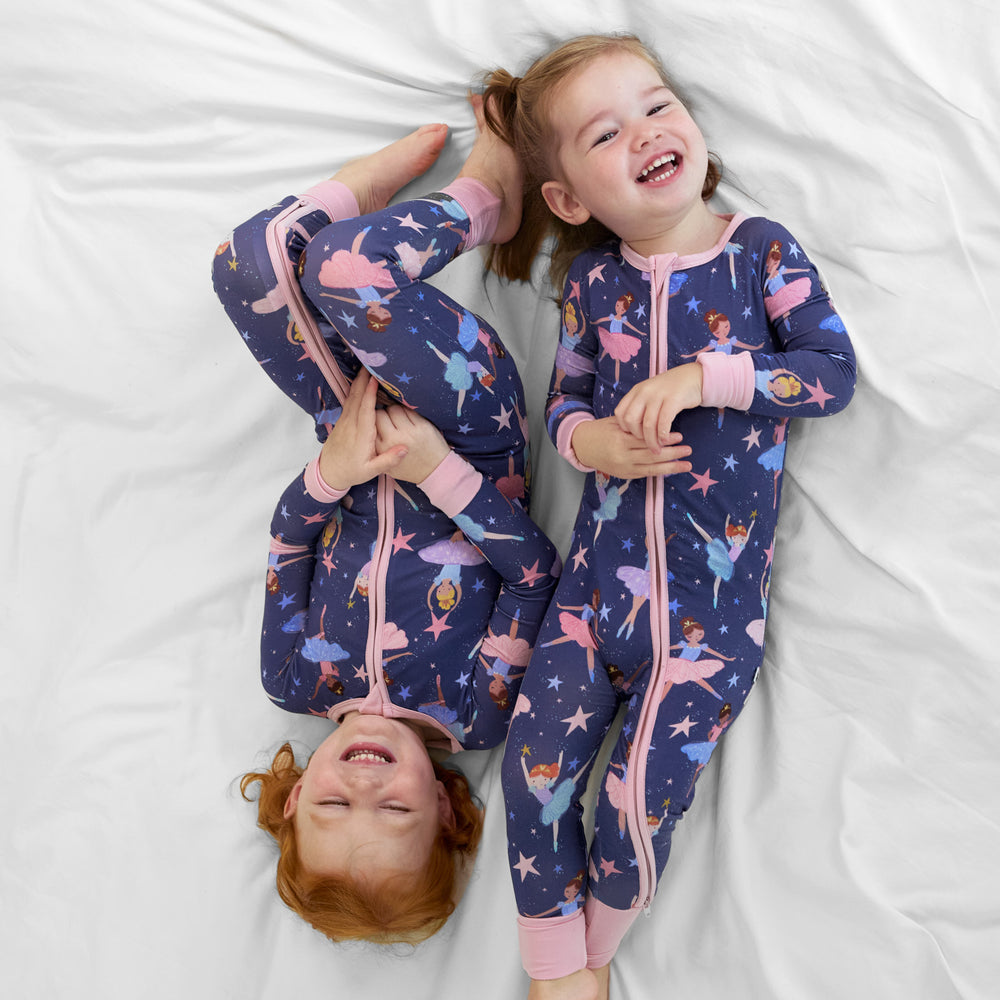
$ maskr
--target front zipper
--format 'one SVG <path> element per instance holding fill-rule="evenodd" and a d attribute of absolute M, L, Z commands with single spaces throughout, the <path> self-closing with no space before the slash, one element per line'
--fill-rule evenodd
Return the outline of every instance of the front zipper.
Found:
<path fill-rule="evenodd" d="M 645 517 L 649 551 L 650 581 L 650 621 L 652 656 L 650 679 L 637 723 L 632 756 L 628 769 L 629 797 L 628 824 L 637 862 L 638 891 L 632 907 L 647 909 L 656 893 L 656 869 L 652 838 L 646 818 L 646 763 L 660 702 L 659 696 L 666 660 L 669 655 L 669 621 L 666 614 L 669 599 L 666 572 L 666 548 L 663 515 L 663 476 L 652 476 L 647 479 Z M 659 307 L 660 290 L 655 261 L 650 261 L 650 292 L 649 375 L 653 376 L 666 369 L 667 330 L 665 312 L 661 322 Z M 663 278 L 667 280 L 672 269 L 669 264 Z"/>
<path fill-rule="evenodd" d="M 285 237 L 288 229 L 302 210 L 313 211 L 306 201 L 300 199 L 270 220 L 265 231 L 265 244 L 290 313 L 300 332 L 309 357 L 314 361 L 342 405 L 346 399 L 351 385 L 336 362 L 307 304 L 297 280 L 295 264 L 289 260 Z M 378 528 L 369 568 L 369 622 L 366 646 L 366 669 L 370 691 L 378 690 L 381 699 L 388 703 L 389 697 L 382 668 L 383 650 L 383 628 L 386 603 L 386 582 L 390 559 L 391 538 L 394 532 L 394 498 L 392 481 L 386 476 L 379 476 L 377 483 L 377 504 Z"/>

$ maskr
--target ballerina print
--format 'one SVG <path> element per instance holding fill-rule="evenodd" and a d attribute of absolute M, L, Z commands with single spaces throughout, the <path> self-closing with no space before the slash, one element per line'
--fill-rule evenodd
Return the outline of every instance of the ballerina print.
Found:
<path fill-rule="evenodd" d="M 583 903 L 585 898 L 583 890 L 587 873 L 581 869 L 565 886 L 563 892 L 563 901 L 539 913 L 530 915 L 534 917 L 543 917 L 558 911 L 563 916 L 568 916 L 575 912 Z"/>
<path fill-rule="evenodd" d="M 770 245 L 764 265 L 766 276 L 765 283 L 765 307 L 769 319 L 773 322 L 780 318 L 784 321 L 786 329 L 790 329 L 789 318 L 790 311 L 805 302 L 811 293 L 812 283 L 808 276 L 786 281 L 786 275 L 797 274 L 809 275 L 806 268 L 790 268 L 782 265 L 783 243 L 775 239 Z"/>
<path fill-rule="evenodd" d="M 622 480 L 623 485 L 610 485 L 611 476 L 598 470 L 595 473 L 595 483 L 600 503 L 597 509 L 592 512 L 592 519 L 597 523 L 593 538 L 595 543 L 600 535 L 602 526 L 605 521 L 615 521 L 618 515 L 622 496 L 627 491 L 630 481 Z"/>
<path fill-rule="evenodd" d="M 387 269 L 387 260 L 374 262 L 359 252 L 361 244 L 370 227 L 357 234 L 350 250 L 338 249 L 322 264 L 318 276 L 321 284 L 327 287 L 355 290 L 355 298 L 334 293 L 320 292 L 321 296 L 345 302 L 365 310 L 367 327 L 374 332 L 382 332 L 391 324 L 392 317 L 387 307 L 389 302 L 399 291 L 395 281 Z M 378 289 L 392 289 L 386 294 L 382 294 Z M 305 254 L 298 267 L 302 270 Z"/>
<path fill-rule="evenodd" d="M 694 742 L 683 745 L 680 750 L 697 766 L 686 794 L 689 796 L 699 775 L 709 761 L 722 734 L 730 724 L 732 720 L 732 705 L 727 702 L 720 709 L 717 723 L 710 729 L 707 740 L 700 742 Z"/>
<path fill-rule="evenodd" d="M 343 695 L 344 689 L 336 663 L 350 656 L 338 643 L 326 639 L 324 622 L 328 608 L 324 604 L 320 618 L 320 630 L 315 636 L 307 637 L 302 648 L 302 657 L 320 666 L 320 673 L 311 699 L 317 698 L 321 688 L 325 685 L 329 691 L 338 696 Z"/>
<path fill-rule="evenodd" d="M 681 620 L 681 630 L 685 641 L 670 646 L 669 650 L 680 650 L 679 656 L 669 658 L 664 675 L 664 681 L 661 697 L 661 702 L 674 684 L 695 683 L 721 702 L 722 698 L 708 682 L 707 678 L 713 676 L 723 668 L 725 661 L 732 662 L 735 658 L 724 655 L 703 642 L 705 635 L 704 625 L 690 617 Z M 702 659 L 703 652 L 709 654 L 709 658 Z"/>
<path fill-rule="evenodd" d="M 713 607 L 717 608 L 719 588 L 722 580 L 727 582 L 733 578 L 735 563 L 744 551 L 756 520 L 756 511 L 751 516 L 750 528 L 740 524 L 732 524 L 727 513 L 724 530 L 726 541 L 712 537 L 694 520 L 690 513 L 685 515 L 706 543 L 707 563 L 709 570 L 714 574 Z"/>
<path fill-rule="evenodd" d="M 586 362 L 577 355 L 575 350 L 587 329 L 586 317 L 580 302 L 580 282 L 570 281 L 570 293 L 562 303 L 560 339 L 556 352 L 555 365 L 555 378 L 552 392 L 557 395 L 560 391 L 563 379 L 568 375 L 575 377 L 585 374 L 588 369 Z"/>
<path fill-rule="evenodd" d="M 597 751 L 588 760 L 572 777 L 565 778 L 556 786 L 561 771 L 564 752 L 560 751 L 557 762 L 550 764 L 537 764 L 529 771 L 523 755 L 521 759 L 521 764 L 528 790 L 533 794 L 541 805 L 540 819 L 543 824 L 553 826 L 553 851 L 558 853 L 558 838 L 559 820 L 567 811 L 571 802 L 576 783 L 587 770 Z"/>
<path fill-rule="evenodd" d="M 759 370 L 755 372 L 755 388 L 762 393 L 769 402 L 782 406 L 791 407 L 800 405 L 805 400 L 795 399 L 802 393 L 802 382 L 794 373 L 786 369 L 781 368 L 769 370 Z"/>
<path fill-rule="evenodd" d="M 613 314 L 595 320 L 596 324 L 607 323 L 607 329 L 598 325 L 598 335 L 602 348 L 602 357 L 609 356 L 615 360 L 615 379 L 614 386 L 617 387 L 620 379 L 620 365 L 622 361 L 631 361 L 640 349 L 642 331 L 626 319 L 627 310 L 634 303 L 634 297 L 631 292 L 627 292 L 616 300 Z M 630 335 L 624 332 L 625 327 L 640 335 L 640 337 Z"/>
<path fill-rule="evenodd" d="M 506 352 L 500 343 L 490 336 L 488 332 L 481 327 L 478 317 L 470 311 L 461 307 L 457 309 L 443 299 L 439 299 L 439 303 L 458 318 L 458 342 L 463 351 L 468 352 L 472 350 L 477 343 L 481 343 L 486 349 L 492 367 L 494 380 L 496 376 L 496 368 L 493 358 L 498 356 L 502 359 L 506 357 Z"/>
<path fill-rule="evenodd" d="M 563 635 L 541 645 L 545 647 L 571 642 L 577 643 L 586 653 L 590 681 L 594 682 L 595 670 L 594 654 L 600 641 L 596 633 L 597 610 L 600 603 L 600 590 L 594 589 L 592 603 L 576 606 L 557 605 L 560 611 L 559 622 Z M 574 611 L 580 613 L 575 616 Z"/>
<path fill-rule="evenodd" d="M 777 509 L 778 487 L 778 478 L 782 474 L 786 443 L 786 437 L 789 418 L 783 418 L 774 425 L 772 432 L 773 445 L 758 456 L 757 461 L 762 467 L 773 472 L 773 507 Z"/>
<path fill-rule="evenodd" d="M 490 677 L 489 688 L 490 697 L 501 711 L 506 711 L 509 707 L 509 696 L 508 683 L 523 677 L 531 655 L 532 647 L 525 639 L 517 637 L 520 612 L 518 611 L 513 619 L 508 633 L 499 635 L 490 630 L 480 645 L 478 651 L 480 661 Z M 514 672 L 514 668 L 520 668 L 519 672 Z"/>
<path fill-rule="evenodd" d="M 491 386 L 495 378 L 480 362 L 469 359 L 464 353 L 456 351 L 447 356 L 429 340 L 425 342 L 445 365 L 444 377 L 453 390 L 458 394 L 456 414 L 460 417 L 467 391 L 472 387 L 476 379 L 493 395 Z"/>

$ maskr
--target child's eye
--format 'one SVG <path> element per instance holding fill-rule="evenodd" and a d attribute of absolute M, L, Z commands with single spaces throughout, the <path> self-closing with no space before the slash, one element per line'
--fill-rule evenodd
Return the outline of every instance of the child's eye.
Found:
<path fill-rule="evenodd" d="M 409 813 L 411 810 L 408 808 L 400 805 L 392 804 L 387 804 L 382 806 L 382 808 L 390 811 L 404 813 Z"/>
<path fill-rule="evenodd" d="M 321 800 L 320 805 L 341 806 L 348 806 L 349 804 L 346 800 L 338 798 L 332 798 L 334 799 Z"/>
<path fill-rule="evenodd" d="M 654 115 L 665 109 L 669 106 L 669 102 L 666 102 L 653 106 L 648 113 L 648 117 Z"/>
<path fill-rule="evenodd" d="M 609 131 L 604 133 L 595 140 L 594 145 L 596 146 L 611 140 L 614 136 L 616 132 Z"/>

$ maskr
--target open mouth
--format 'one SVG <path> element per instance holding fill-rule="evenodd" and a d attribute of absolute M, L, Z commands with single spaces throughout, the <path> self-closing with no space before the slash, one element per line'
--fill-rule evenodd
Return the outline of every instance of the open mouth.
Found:
<path fill-rule="evenodd" d="M 342 755 L 341 760 L 349 763 L 372 764 L 378 765 L 396 763 L 393 755 L 381 747 L 373 744 L 353 744 Z"/>
<path fill-rule="evenodd" d="M 680 164 L 680 159 L 677 154 L 672 152 L 656 158 L 645 167 L 636 179 L 637 183 L 645 183 L 662 181 L 667 179 L 675 173 Z"/>

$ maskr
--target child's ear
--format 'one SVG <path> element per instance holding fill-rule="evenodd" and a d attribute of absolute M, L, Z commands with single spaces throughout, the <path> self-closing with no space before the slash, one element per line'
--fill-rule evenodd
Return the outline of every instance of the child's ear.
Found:
<path fill-rule="evenodd" d="M 286 819 L 292 818 L 296 812 L 297 804 L 302 788 L 302 782 L 300 779 L 293 787 L 286 800 L 282 816 Z"/>
<path fill-rule="evenodd" d="M 456 820 L 453 805 L 443 782 L 437 781 L 438 808 L 439 818 L 442 828 L 447 829 L 454 829 L 456 826 Z"/>
<path fill-rule="evenodd" d="M 543 183 L 541 189 L 544 200 L 554 215 L 571 225 L 581 225 L 591 217 L 589 210 L 579 201 L 568 187 L 559 181 L 551 180 Z"/>

